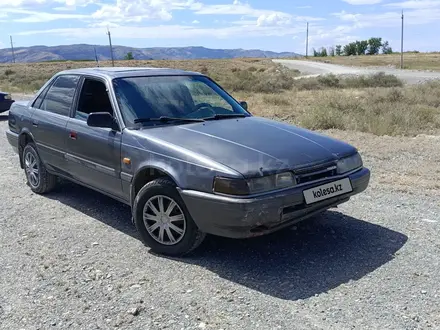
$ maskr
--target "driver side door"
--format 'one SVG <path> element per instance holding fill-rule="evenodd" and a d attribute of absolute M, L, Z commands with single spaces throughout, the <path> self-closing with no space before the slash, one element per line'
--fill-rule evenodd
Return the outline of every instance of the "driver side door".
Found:
<path fill-rule="evenodd" d="M 94 78 L 85 77 L 82 81 L 81 92 L 67 124 L 67 130 L 68 134 L 67 143 L 67 147 L 68 153 L 66 157 L 69 163 L 70 171 L 75 179 L 86 185 L 104 192 L 120 199 L 125 197 L 122 191 L 122 183 L 120 178 L 121 166 L 121 141 L 122 133 L 119 129 L 115 130 L 109 128 L 91 127 L 87 125 L 87 118 L 89 113 L 94 112 L 108 112 L 114 115 L 114 109 L 107 92 L 107 86 L 105 81 Z"/>

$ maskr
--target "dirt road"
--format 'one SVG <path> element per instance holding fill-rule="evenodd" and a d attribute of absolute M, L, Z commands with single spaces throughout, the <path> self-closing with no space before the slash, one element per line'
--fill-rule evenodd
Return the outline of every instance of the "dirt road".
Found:
<path fill-rule="evenodd" d="M 303 75 L 303 77 L 323 75 L 324 74 L 349 75 L 368 75 L 383 72 L 394 75 L 409 84 L 416 84 L 431 80 L 440 79 L 440 72 L 429 72 L 413 70 L 405 70 L 395 69 L 388 67 L 355 67 L 338 65 L 312 61 L 294 60 L 286 60 L 278 59 L 273 61 L 289 68 L 299 70 Z"/>

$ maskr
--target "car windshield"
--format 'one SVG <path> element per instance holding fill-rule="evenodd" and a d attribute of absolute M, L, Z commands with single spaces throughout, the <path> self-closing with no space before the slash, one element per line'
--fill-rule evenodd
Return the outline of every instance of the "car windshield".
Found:
<path fill-rule="evenodd" d="M 190 75 L 186 76 L 150 76 L 115 78 L 113 84 L 116 96 L 126 126 L 132 126 L 136 123 L 142 123 L 147 124 L 153 122 L 149 119 L 165 117 L 176 119 L 189 119 L 230 118 L 235 116 L 246 116 L 250 115 L 241 105 L 210 79 L 203 76 Z M 167 123 L 172 121 L 161 121 Z"/>

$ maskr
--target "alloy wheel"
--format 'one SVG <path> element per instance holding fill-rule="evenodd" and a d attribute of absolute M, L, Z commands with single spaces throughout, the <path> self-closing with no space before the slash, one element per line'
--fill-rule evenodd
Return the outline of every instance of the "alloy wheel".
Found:
<path fill-rule="evenodd" d="M 144 224 L 150 236 L 159 243 L 165 245 L 174 245 L 181 241 L 185 234 L 186 230 L 186 221 L 184 213 L 178 204 L 170 197 L 162 195 L 157 195 L 150 198 L 146 203 L 143 210 L 143 218 Z"/>
<path fill-rule="evenodd" d="M 40 180 L 40 173 L 39 168 L 38 161 L 34 154 L 28 151 L 25 155 L 25 169 L 30 185 L 35 188 L 39 186 Z"/>

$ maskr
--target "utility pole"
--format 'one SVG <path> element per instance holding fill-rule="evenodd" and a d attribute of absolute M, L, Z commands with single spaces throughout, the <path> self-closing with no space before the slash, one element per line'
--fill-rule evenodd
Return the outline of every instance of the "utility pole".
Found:
<path fill-rule="evenodd" d="M 15 63 L 15 56 L 13 44 L 12 36 L 10 36 L 10 40 L 12 53 L 12 62 Z"/>
<path fill-rule="evenodd" d="M 107 33 L 109 39 L 110 51 L 111 55 L 112 65 L 114 68 L 114 60 L 113 51 L 111 38 L 111 34 L 109 29 L 108 28 Z"/>
<path fill-rule="evenodd" d="M 404 29 L 404 14 L 402 9 L 402 14 L 401 18 L 402 22 L 401 31 L 401 60 L 400 67 L 402 70 L 404 66 L 403 59 L 403 43 Z"/>
<path fill-rule="evenodd" d="M 306 35 L 306 58 L 308 58 L 308 48 L 309 32 L 309 22 L 307 22 Z"/>
<path fill-rule="evenodd" d="M 94 47 L 95 60 L 97 64 L 98 68 L 99 66 L 99 62 L 96 50 L 96 47 Z"/>

